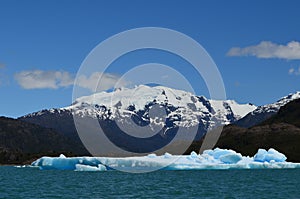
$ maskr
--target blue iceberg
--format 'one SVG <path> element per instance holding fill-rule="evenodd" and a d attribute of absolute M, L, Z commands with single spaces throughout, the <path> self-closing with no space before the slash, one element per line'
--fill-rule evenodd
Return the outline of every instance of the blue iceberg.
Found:
<path fill-rule="evenodd" d="M 254 157 L 254 161 L 261 162 L 269 162 L 273 161 L 278 162 L 285 162 L 287 158 L 286 157 L 284 154 L 280 153 L 272 148 L 267 151 L 264 149 L 259 149 L 255 156 Z"/>
<path fill-rule="evenodd" d="M 166 152 L 164 155 L 158 156 L 155 154 L 150 154 L 146 156 L 136 157 L 122 157 L 118 158 L 112 157 L 65 157 L 63 154 L 58 157 L 43 157 L 33 162 L 31 166 L 39 167 L 42 170 L 63 170 L 86 171 L 98 171 L 117 170 L 133 172 L 147 172 L 157 170 L 191 170 L 224 169 L 271 169 L 294 168 L 300 168 L 300 163 L 296 163 L 286 162 L 286 156 L 274 149 L 265 150 L 260 148 L 257 153 L 252 157 L 246 157 L 232 150 L 222 149 L 217 148 L 212 150 L 207 150 L 200 154 L 193 152 L 189 155 L 172 155 Z"/>

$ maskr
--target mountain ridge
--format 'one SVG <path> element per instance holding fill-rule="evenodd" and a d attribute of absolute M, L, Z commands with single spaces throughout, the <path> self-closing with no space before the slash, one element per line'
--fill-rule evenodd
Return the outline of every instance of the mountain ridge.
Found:
<path fill-rule="evenodd" d="M 213 128 L 215 124 L 213 123 L 216 121 L 222 124 L 228 124 L 241 118 L 251 111 L 255 110 L 257 106 L 250 104 L 239 104 L 233 100 L 209 100 L 202 96 L 197 96 L 188 92 L 161 86 L 152 87 L 141 85 L 133 89 L 118 89 L 113 92 L 103 92 L 94 94 L 89 96 L 85 96 L 78 98 L 69 106 L 61 108 L 43 110 L 20 117 L 21 119 L 40 116 L 46 113 L 50 114 L 55 113 L 67 112 L 72 115 L 75 114 L 83 117 L 87 116 L 96 117 L 100 116 L 106 119 L 115 119 L 117 111 L 125 116 L 139 114 L 148 107 L 155 104 L 164 105 L 166 109 L 171 109 L 167 116 L 171 119 L 175 119 L 174 124 L 181 126 L 188 126 L 197 124 L 199 118 L 209 117 L 211 122 L 208 124 L 209 128 Z M 176 117 L 180 114 L 184 119 L 180 120 Z"/>
<path fill-rule="evenodd" d="M 273 103 L 261 106 L 259 106 L 253 111 L 249 113 L 238 121 L 234 122 L 235 125 L 242 127 L 248 128 L 256 125 L 263 122 L 264 121 L 276 114 L 280 109 L 282 107 L 288 103 L 296 99 L 299 99 L 300 97 L 300 92 L 298 91 L 294 93 L 290 93 L 290 94 L 286 96 L 281 98 L 275 102 Z"/>
<path fill-rule="evenodd" d="M 21 120 L 37 124 L 48 128 L 52 128 L 74 140 L 79 143 L 80 141 L 77 130 L 78 126 L 74 125 L 74 118 L 77 118 L 76 124 L 88 122 L 89 118 L 95 122 L 90 121 L 89 125 L 85 125 L 82 133 L 88 132 L 98 134 L 99 130 L 102 130 L 107 138 L 120 148 L 133 152 L 153 152 L 162 147 L 158 142 L 167 143 L 172 140 L 179 130 L 183 133 L 176 139 L 187 140 L 199 140 L 209 130 L 222 125 L 230 124 L 257 107 L 251 104 L 239 104 L 232 100 L 209 100 L 202 96 L 196 96 L 189 92 L 174 89 L 160 86 L 151 87 L 142 85 L 131 89 L 125 88 L 116 90 L 112 92 L 103 92 L 78 98 L 69 106 L 57 109 L 50 109 L 30 114 L 20 118 Z M 135 139 L 136 135 L 140 135 L 141 131 L 156 136 L 151 136 L 146 139 Z M 100 155 L 112 154 L 117 155 L 114 151 L 107 151 Z M 100 124 L 102 129 L 98 129 Z M 129 137 L 127 131 L 131 134 Z M 140 127 L 147 127 L 146 129 Z"/>

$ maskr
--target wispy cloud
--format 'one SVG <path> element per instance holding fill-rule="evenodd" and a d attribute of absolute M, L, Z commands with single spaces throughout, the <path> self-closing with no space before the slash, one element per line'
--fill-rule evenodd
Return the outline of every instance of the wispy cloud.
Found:
<path fill-rule="evenodd" d="M 6 65 L 2 63 L 0 63 L 0 69 L 1 69 L 5 68 Z"/>
<path fill-rule="evenodd" d="M 290 68 L 288 72 L 290 75 L 298 75 L 296 76 L 300 75 L 300 67 L 297 68 L 299 69 L 295 68 L 297 69 L 293 68 Z"/>
<path fill-rule="evenodd" d="M 242 47 L 234 47 L 229 50 L 227 54 L 229 56 L 254 56 L 260 58 L 278 58 L 282 59 L 293 60 L 300 59 L 300 43 L 297 41 L 293 41 L 289 42 L 285 45 L 278 44 L 268 41 L 263 41 L 256 45 L 251 46 L 240 48 Z"/>
<path fill-rule="evenodd" d="M 82 75 L 78 76 L 75 82 L 75 85 L 88 89 L 92 91 L 104 91 L 113 88 L 117 85 L 119 87 L 125 86 L 129 83 L 123 80 L 119 81 L 120 80 L 120 76 L 113 74 L 107 73 L 95 72 L 90 75 L 91 76 Z"/>
<path fill-rule="evenodd" d="M 107 73 L 93 72 L 90 76 L 82 75 L 78 76 L 75 81 L 75 75 L 65 71 L 53 71 L 33 70 L 28 71 L 22 71 L 14 75 L 15 79 L 22 88 L 27 89 L 56 89 L 61 88 L 68 87 L 75 84 L 80 87 L 85 88 L 92 91 L 100 91 L 107 90 L 114 87 L 117 82 L 119 86 L 124 86 L 128 83 L 124 81 L 118 82 L 120 77 L 117 75 Z M 100 77 L 101 77 L 101 81 L 99 82 Z"/>
<path fill-rule="evenodd" d="M 46 88 L 51 89 L 57 89 L 63 87 L 67 87 L 73 84 L 73 79 L 72 75 L 68 72 L 62 71 L 48 71 L 36 70 L 33 70 L 29 71 L 22 71 L 18 73 L 15 74 L 15 79 L 22 88 L 27 89 L 42 89 Z"/>

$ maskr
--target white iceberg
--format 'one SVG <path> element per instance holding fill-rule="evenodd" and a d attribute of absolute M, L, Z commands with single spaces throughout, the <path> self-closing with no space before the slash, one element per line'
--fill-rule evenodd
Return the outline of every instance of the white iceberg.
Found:
<path fill-rule="evenodd" d="M 271 169 L 294 168 L 300 168 L 300 163 L 296 163 L 286 162 L 286 156 L 274 149 L 270 149 L 267 151 L 263 149 L 259 149 L 257 153 L 252 157 L 246 157 L 232 150 L 222 149 L 217 148 L 213 150 L 207 150 L 200 154 L 193 152 L 189 155 L 172 155 L 168 153 L 158 156 L 154 154 L 150 154 L 146 156 L 138 157 L 125 157 L 121 158 L 107 157 L 66 157 L 62 155 L 58 157 L 43 157 L 33 162 L 31 165 L 38 167 L 43 170 L 53 169 L 60 170 L 89 171 L 95 171 L 118 170 L 133 172 L 145 172 L 157 170 L 187 170 L 222 169 Z"/>

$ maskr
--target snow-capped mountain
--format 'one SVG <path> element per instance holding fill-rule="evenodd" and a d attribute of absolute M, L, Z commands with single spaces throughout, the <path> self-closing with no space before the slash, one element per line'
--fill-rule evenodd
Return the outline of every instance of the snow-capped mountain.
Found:
<path fill-rule="evenodd" d="M 151 87 L 143 85 L 130 89 L 128 88 L 118 89 L 112 92 L 102 92 L 76 99 L 72 105 L 63 108 L 44 110 L 21 117 L 20 119 L 29 122 L 41 125 L 45 127 L 52 128 L 61 133 L 80 142 L 74 123 L 74 117 L 80 120 L 79 123 L 84 124 L 83 131 L 96 134 L 99 130 L 99 124 L 90 121 L 96 119 L 100 125 L 107 138 L 118 147 L 130 152 L 147 153 L 158 150 L 172 141 L 175 136 L 178 135 L 176 140 L 180 142 L 184 142 L 191 139 L 199 140 L 207 131 L 215 127 L 232 123 L 236 121 L 255 109 L 256 106 L 249 104 L 239 104 L 232 100 L 218 101 L 220 100 L 209 100 L 202 96 L 197 96 L 185 91 L 173 89 L 161 86 Z M 114 151 L 108 151 L 103 154 L 107 154 L 120 154 Z M 144 138 L 140 139 L 141 135 Z"/>
<path fill-rule="evenodd" d="M 258 124 L 264 121 L 277 113 L 281 107 L 294 100 L 300 98 L 300 92 L 294 92 L 296 93 L 292 93 L 280 99 L 276 102 L 271 104 L 269 104 L 262 106 L 257 107 L 255 110 L 249 113 L 244 117 L 236 122 L 235 124 L 239 126 L 248 128 Z"/>
<path fill-rule="evenodd" d="M 106 119 L 113 120 L 122 120 L 125 118 L 131 118 L 138 124 L 144 125 L 147 124 L 188 127 L 199 125 L 200 122 L 206 130 L 210 129 L 219 125 L 226 125 L 236 121 L 257 108 L 257 107 L 251 104 L 239 104 L 232 100 L 227 100 L 223 101 L 217 100 L 209 100 L 202 96 L 197 96 L 185 91 L 170 88 L 161 86 L 151 87 L 145 85 L 141 85 L 131 89 L 127 88 L 118 89 L 112 92 L 102 92 L 91 95 L 78 98 L 72 105 L 67 107 L 56 109 L 45 110 L 25 116 L 26 118 L 39 117 L 45 114 L 56 114 L 69 112 L 81 117 L 96 117 L 102 120 Z M 165 119 L 154 116 L 152 119 L 149 115 L 150 110 L 157 104 L 161 109 L 165 109 Z"/>
<path fill-rule="evenodd" d="M 81 139 L 79 139 L 74 123 L 74 118 L 80 118 L 80 122 L 84 122 L 83 131 L 93 135 L 99 133 L 99 128 L 94 128 L 94 123 L 85 123 L 91 120 L 95 121 L 98 127 L 100 123 L 101 128 L 105 134 L 104 138 L 108 138 L 113 144 L 119 148 L 129 152 L 140 153 L 150 153 L 161 149 L 175 139 L 173 152 L 178 153 L 177 146 L 181 146 L 186 141 L 185 137 L 174 139 L 179 131 L 190 140 L 190 134 L 194 140 L 200 140 L 207 131 L 221 125 L 244 122 L 247 125 L 260 123 L 276 113 L 281 107 L 294 100 L 300 98 L 300 92 L 289 95 L 272 104 L 258 107 L 251 104 L 239 104 L 232 100 L 209 100 L 202 96 L 196 96 L 191 93 L 183 91 L 160 86 L 152 87 L 142 85 L 131 89 L 125 88 L 116 90 L 112 92 L 103 92 L 88 96 L 81 97 L 75 100 L 73 104 L 66 107 L 54 109 L 44 110 L 24 116 L 18 119 L 53 129 L 75 140 L 78 146 L 82 146 Z M 104 146 L 100 139 L 95 139 L 96 145 L 102 147 L 98 155 L 123 156 L 124 154 Z M 130 136 L 127 131 L 122 128 L 124 126 L 138 133 L 148 135 L 142 128 L 135 127 L 149 127 L 157 133 L 152 136 L 138 137 L 140 136 Z M 159 132 L 154 130 L 159 128 Z M 225 127 L 225 130 L 231 127 Z"/>

